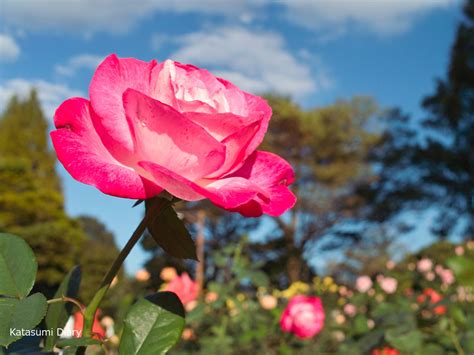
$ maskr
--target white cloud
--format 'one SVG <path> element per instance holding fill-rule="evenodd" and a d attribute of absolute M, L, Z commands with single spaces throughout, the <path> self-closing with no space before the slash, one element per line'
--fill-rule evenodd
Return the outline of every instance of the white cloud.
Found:
<path fill-rule="evenodd" d="M 105 56 L 96 55 L 88 54 L 82 54 L 70 58 L 66 64 L 55 65 L 55 69 L 56 73 L 66 76 L 73 76 L 78 70 L 83 69 L 94 69 L 104 60 Z"/>
<path fill-rule="evenodd" d="M 84 96 L 82 92 L 71 88 L 62 84 L 53 83 L 43 80 L 27 80 L 20 78 L 14 78 L 0 84 L 0 112 L 4 110 L 9 99 L 15 94 L 23 99 L 27 98 L 32 88 L 37 90 L 39 99 L 45 114 L 51 120 L 55 111 L 61 102 L 70 97 Z"/>
<path fill-rule="evenodd" d="M 235 1 L 205 0 L 68 0 L 2 0 L 3 20 L 6 25 L 29 30 L 47 30 L 68 31 L 89 35 L 98 31 L 117 33 L 125 33 L 135 25 L 157 13 L 197 13 L 211 15 L 219 15 L 227 19 L 247 24 L 258 18 L 265 17 L 270 7 L 280 6 L 281 13 L 291 22 L 311 29 L 322 30 L 330 35 L 324 34 L 326 40 L 333 37 L 333 33 L 341 34 L 354 26 L 381 34 L 395 34 L 408 30 L 419 15 L 434 9 L 460 4 L 461 0 L 278 0 L 241 0 Z"/>
<path fill-rule="evenodd" d="M 385 35 L 396 34 L 409 30 L 417 17 L 431 10 L 459 4 L 459 0 L 330 0 L 283 0 L 278 3 L 285 7 L 287 12 L 287 19 L 312 29 L 322 30 L 329 33 L 328 38 L 334 33 L 340 35 L 347 31 L 349 26 L 355 25 L 362 29 Z"/>
<path fill-rule="evenodd" d="M 180 47 L 172 56 L 173 59 L 183 62 L 192 63 L 212 70 L 214 74 L 221 76 L 233 82 L 248 91 L 258 93 L 269 91 L 275 91 L 296 96 L 302 96 L 328 86 L 329 80 L 323 72 L 313 73 L 307 62 L 297 59 L 286 49 L 284 39 L 276 33 L 257 31 L 252 31 L 239 27 L 220 27 L 189 34 L 177 38 L 176 41 Z"/>
<path fill-rule="evenodd" d="M 7 25 L 22 29 L 35 30 L 41 29 L 62 31 L 66 30 L 83 34 L 90 34 L 99 31 L 118 33 L 124 33 L 139 22 L 156 13 L 196 13 L 217 15 L 245 23 L 252 21 L 257 17 L 265 16 L 269 7 L 280 5 L 282 11 L 288 19 L 298 25 L 327 32 L 340 34 L 347 31 L 352 25 L 381 34 L 395 34 L 408 30 L 419 15 L 434 9 L 460 4 L 461 0 L 281 0 L 277 1 L 267 0 L 246 0 L 232 1 L 210 0 L 140 0 L 139 2 L 132 0 L 2 0 L 3 22 Z"/>
<path fill-rule="evenodd" d="M 256 7 L 263 0 L 257 1 L 245 0 L 229 2 L 218 0 L 179 0 L 175 1 L 165 0 L 66 0 L 2 0 L 3 21 L 8 25 L 31 30 L 45 29 L 50 30 L 67 30 L 83 34 L 90 34 L 97 31 L 102 31 L 116 33 L 124 33 L 140 21 L 158 12 L 166 12 L 183 13 L 196 12 L 208 14 L 220 14 L 226 16 L 232 16 L 236 14 L 248 14 L 250 10 Z"/>
<path fill-rule="evenodd" d="M 11 36 L 4 34 L 0 34 L 0 61 L 8 62 L 10 61 L 14 61 L 19 55 L 21 51 L 19 46 Z"/>

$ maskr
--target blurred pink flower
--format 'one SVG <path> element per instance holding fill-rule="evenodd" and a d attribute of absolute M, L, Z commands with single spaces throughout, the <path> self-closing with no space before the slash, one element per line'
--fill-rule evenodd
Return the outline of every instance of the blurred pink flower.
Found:
<path fill-rule="evenodd" d="M 197 299 L 199 290 L 198 288 L 198 284 L 190 278 L 188 274 L 185 272 L 180 275 L 182 276 L 177 276 L 166 285 L 165 290 L 166 291 L 174 292 L 179 298 L 184 305 L 188 304 Z"/>
<path fill-rule="evenodd" d="M 391 277 L 383 277 L 379 278 L 378 279 L 379 284 L 383 291 L 387 293 L 387 294 L 391 294 L 395 292 L 397 289 L 398 284 L 397 280 Z"/>
<path fill-rule="evenodd" d="M 393 260 L 388 260 L 386 263 L 386 268 L 389 270 L 391 270 L 395 268 L 396 264 Z"/>
<path fill-rule="evenodd" d="M 193 340 L 191 339 L 195 338 L 195 333 L 193 329 L 189 328 L 185 328 L 183 331 L 181 336 L 184 341 Z"/>
<path fill-rule="evenodd" d="M 454 283 L 455 279 L 454 275 L 452 270 L 448 269 L 443 269 L 438 273 L 443 283 L 447 285 L 450 285 Z"/>
<path fill-rule="evenodd" d="M 212 303 L 218 300 L 219 296 L 216 292 L 211 291 L 207 293 L 205 297 L 205 302 L 208 303 Z"/>
<path fill-rule="evenodd" d="M 354 304 L 349 303 L 344 306 L 344 313 L 351 317 L 353 317 L 356 313 L 357 310 Z"/>
<path fill-rule="evenodd" d="M 357 278 L 356 283 L 356 289 L 360 292 L 364 293 L 368 291 L 372 286 L 373 283 L 372 282 L 371 278 L 368 276 L 364 275 Z"/>
<path fill-rule="evenodd" d="M 455 249 L 455 254 L 459 256 L 463 255 L 464 253 L 464 248 L 461 246 L 456 246 Z"/>
<path fill-rule="evenodd" d="M 417 264 L 417 270 L 420 272 L 427 272 L 431 270 L 433 266 L 433 262 L 429 259 L 428 258 L 424 258 L 420 260 L 419 260 Z"/>
<path fill-rule="evenodd" d="M 299 295 L 292 298 L 289 302 L 281 317 L 280 322 L 281 329 L 285 332 L 293 333 L 300 338 L 311 338 L 321 331 L 324 325 L 325 315 L 322 303 L 319 297 Z"/>

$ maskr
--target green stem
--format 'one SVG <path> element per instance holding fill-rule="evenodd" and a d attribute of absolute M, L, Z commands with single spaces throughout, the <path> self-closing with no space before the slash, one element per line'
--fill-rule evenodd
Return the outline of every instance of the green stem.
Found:
<path fill-rule="evenodd" d="M 46 304 L 50 304 L 62 302 L 67 302 L 72 303 L 78 307 L 80 312 L 83 313 L 85 309 L 85 307 L 77 300 L 76 299 L 65 296 L 61 296 L 63 297 L 48 300 Z"/>
<path fill-rule="evenodd" d="M 106 294 L 113 280 L 118 273 L 124 261 L 138 241 L 151 221 L 158 217 L 164 206 L 168 201 L 161 199 L 157 199 L 148 205 L 151 206 L 146 209 L 146 214 L 140 223 L 137 227 L 125 246 L 122 250 L 103 279 L 101 285 L 91 301 L 86 308 L 84 312 L 84 323 L 82 337 L 91 337 L 95 315 L 99 306 Z"/>
<path fill-rule="evenodd" d="M 465 355 L 465 353 L 461 345 L 455 332 L 455 328 L 453 319 L 450 319 L 450 328 L 448 334 L 452 342 L 455 347 L 458 354 L 461 355 Z"/>

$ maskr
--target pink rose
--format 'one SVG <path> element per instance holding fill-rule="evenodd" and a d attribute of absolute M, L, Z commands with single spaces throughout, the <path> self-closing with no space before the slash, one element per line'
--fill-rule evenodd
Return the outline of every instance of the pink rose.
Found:
<path fill-rule="evenodd" d="M 368 276 L 361 276 L 357 278 L 356 283 L 356 288 L 359 292 L 364 293 L 368 291 L 371 288 L 373 283 L 372 282 L 371 278 Z"/>
<path fill-rule="evenodd" d="M 455 281 L 455 279 L 453 271 L 449 269 L 442 269 L 441 271 L 440 269 L 439 275 L 441 279 L 443 284 L 449 285 L 453 284 Z"/>
<path fill-rule="evenodd" d="M 352 317 L 355 315 L 357 311 L 356 306 L 350 303 L 349 303 L 344 306 L 344 313 L 349 316 Z"/>
<path fill-rule="evenodd" d="M 199 288 L 197 282 L 193 281 L 185 271 L 179 276 L 177 276 L 166 285 L 165 290 L 166 291 L 174 292 L 178 297 L 184 305 L 186 305 L 196 300 L 199 292 Z"/>
<path fill-rule="evenodd" d="M 398 283 L 396 279 L 389 277 L 380 277 L 378 280 L 379 284 L 383 291 L 389 294 L 395 293 L 395 292 L 397 289 Z"/>
<path fill-rule="evenodd" d="M 319 297 L 298 295 L 292 298 L 288 304 L 281 317 L 280 322 L 281 329 L 285 332 L 289 332 L 293 333 L 300 338 L 309 338 L 314 336 L 320 332 L 324 325 L 325 315 L 321 300 Z"/>
<path fill-rule="evenodd" d="M 433 266 L 433 262 L 429 259 L 427 258 L 423 258 L 417 262 L 417 270 L 420 272 L 427 272 L 431 270 Z"/>
<path fill-rule="evenodd" d="M 276 154 L 255 150 L 263 140 L 272 112 L 265 100 L 241 90 L 231 83 L 197 67 L 168 60 L 159 64 L 154 60 L 148 63 L 132 58 L 120 58 L 111 54 L 98 67 L 92 79 L 89 92 L 90 100 L 75 98 L 67 100 L 57 109 L 54 120 L 57 129 L 51 133 L 52 141 L 59 159 L 69 173 L 77 180 L 96 187 L 104 193 L 125 198 L 142 199 L 150 198 L 165 190 L 182 200 L 195 201 L 207 198 L 220 207 L 249 216 L 259 216 L 263 213 L 274 216 L 280 215 L 293 206 L 297 199 L 287 187 L 294 181 L 294 172 L 290 165 Z"/>

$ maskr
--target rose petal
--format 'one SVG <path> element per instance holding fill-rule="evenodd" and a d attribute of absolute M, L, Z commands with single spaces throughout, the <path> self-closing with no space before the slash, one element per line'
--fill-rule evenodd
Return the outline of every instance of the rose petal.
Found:
<path fill-rule="evenodd" d="M 77 180 L 96 187 L 101 191 L 107 194 L 121 197 L 141 199 L 152 197 L 160 193 L 162 188 L 142 177 L 131 168 L 121 164 L 111 155 L 102 142 L 93 125 L 89 101 L 81 98 L 74 98 L 65 101 L 56 111 L 54 120 L 57 130 L 51 132 L 51 138 L 59 160 L 70 174 Z"/>
<path fill-rule="evenodd" d="M 123 156 L 129 154 L 133 151 L 133 142 L 126 118 L 122 102 L 122 95 L 126 89 L 131 88 L 147 94 L 150 92 L 150 81 L 152 69 L 158 64 L 154 60 L 149 63 L 132 58 L 119 58 L 115 55 L 110 55 L 99 65 L 92 79 L 89 91 L 92 108 L 100 118 L 100 124 L 104 127 L 104 131 L 111 137 L 114 143 L 107 148 L 116 156 Z"/>
<path fill-rule="evenodd" d="M 244 116 L 248 116 L 248 107 L 246 98 L 245 93 L 236 86 L 230 82 L 224 79 L 217 77 L 217 80 L 222 83 L 225 87 L 224 95 L 229 105 L 231 112 L 237 115 Z"/>
<path fill-rule="evenodd" d="M 248 158 L 240 169 L 227 177 L 243 177 L 258 186 L 265 191 L 268 197 L 267 199 L 262 198 L 261 195 L 257 195 L 254 199 L 246 204 L 231 210 L 237 211 L 246 216 L 259 216 L 263 213 L 273 216 L 278 216 L 282 214 L 292 207 L 296 202 L 296 198 L 288 187 L 294 180 L 294 172 L 288 162 L 276 155 L 268 152 L 261 151 L 257 151 Z"/>
<path fill-rule="evenodd" d="M 176 75 L 175 69 L 173 64 L 171 60 L 166 60 L 166 61 L 155 66 L 152 70 L 152 75 L 150 91 L 150 96 L 156 99 L 177 109 L 179 109 L 179 105 L 177 100 L 175 96 L 175 85 L 174 83 Z"/>
<path fill-rule="evenodd" d="M 247 149 L 260 126 L 260 122 L 257 121 L 243 128 L 237 132 L 225 138 L 222 142 L 226 147 L 226 156 L 225 161 L 221 168 L 210 175 L 209 178 L 217 178 L 239 168 L 244 162 L 247 157 Z"/>
<path fill-rule="evenodd" d="M 199 112 L 185 112 L 184 115 L 190 119 L 203 127 L 218 140 L 221 141 L 238 132 L 244 127 L 256 122 L 260 122 L 259 128 L 246 149 L 246 156 L 250 156 L 261 143 L 268 128 L 268 124 L 272 114 L 272 110 L 266 101 L 256 96 L 244 93 L 246 99 L 249 106 L 248 110 L 251 114 L 247 116 L 242 116 L 231 113 L 226 113 L 210 114 Z"/>
<path fill-rule="evenodd" d="M 203 127 L 215 138 L 220 141 L 237 132 L 244 126 L 246 126 L 259 120 L 236 115 L 231 113 L 223 113 L 211 114 L 199 112 L 185 112 L 184 115 L 189 119 Z"/>
<path fill-rule="evenodd" d="M 252 95 L 244 92 L 247 102 L 248 108 L 248 112 L 252 112 L 258 119 L 261 123 L 259 129 L 246 149 L 246 157 L 253 153 L 262 142 L 267 131 L 269 122 L 272 115 L 272 109 L 265 100 L 258 96 Z"/>
<path fill-rule="evenodd" d="M 220 168 L 224 162 L 225 156 L 225 146 L 217 141 L 200 126 L 189 120 L 173 108 L 135 90 L 129 89 L 123 94 L 123 101 L 126 115 L 133 132 L 135 143 L 135 154 L 140 157 L 140 160 L 151 161 L 189 179 L 196 180 Z"/>
<path fill-rule="evenodd" d="M 218 180 L 211 182 L 204 186 L 193 182 L 163 167 L 152 162 L 143 161 L 138 164 L 148 172 L 152 174 L 157 184 L 161 186 L 173 195 L 179 198 L 190 201 L 208 198 L 215 204 L 224 208 L 231 209 L 246 203 L 256 196 L 260 193 L 265 193 L 260 188 L 251 182 L 243 178 L 235 177 Z"/>

